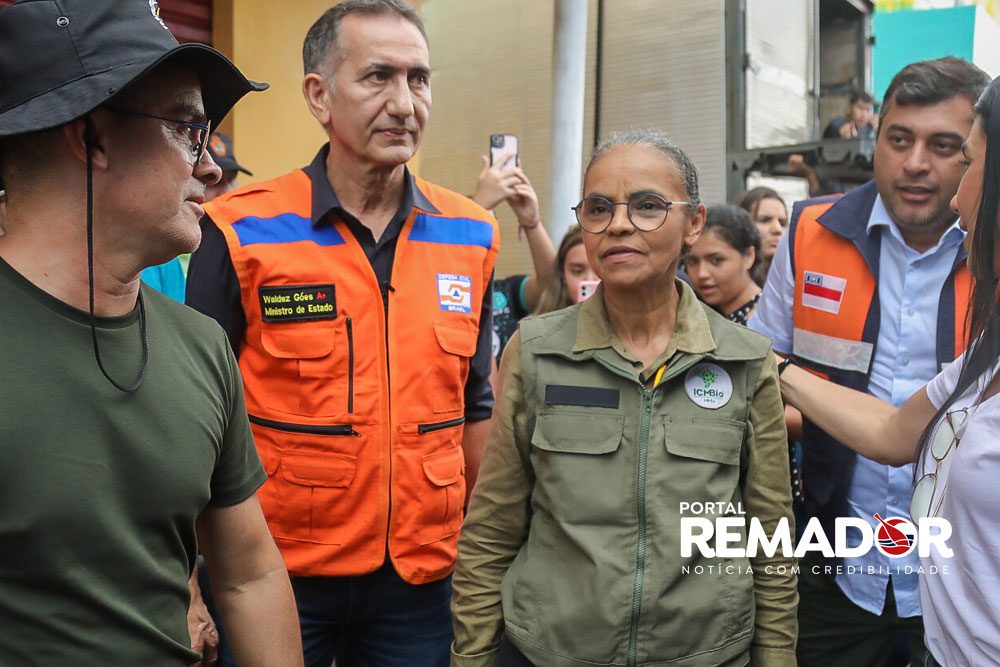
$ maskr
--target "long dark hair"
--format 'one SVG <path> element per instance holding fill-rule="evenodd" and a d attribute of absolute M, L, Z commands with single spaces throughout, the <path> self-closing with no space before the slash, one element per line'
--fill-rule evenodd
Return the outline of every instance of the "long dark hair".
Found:
<path fill-rule="evenodd" d="M 989 84 L 975 106 L 975 112 L 980 121 L 986 140 L 983 179 L 976 222 L 971 243 L 970 265 L 974 270 L 975 282 L 969 306 L 969 313 L 965 334 L 969 345 L 956 386 L 923 432 L 918 449 L 918 469 L 922 469 L 926 451 L 933 428 L 959 397 L 963 395 L 983 375 L 995 366 L 1000 356 L 1000 307 L 995 251 L 998 236 L 997 227 L 1000 222 L 1000 77 Z"/>
<path fill-rule="evenodd" d="M 568 292 L 564 279 L 564 272 L 566 259 L 570 250 L 583 243 L 583 232 L 579 225 L 572 225 L 566 233 L 559 246 L 557 253 L 555 270 L 548 284 L 544 287 L 534 314 L 543 314 L 571 306 L 573 302 Z"/>
<path fill-rule="evenodd" d="M 711 230 L 738 252 L 742 255 L 746 255 L 752 248 L 755 252 L 755 260 L 749 271 L 752 275 L 753 270 L 760 261 L 761 244 L 759 232 L 749 212 L 735 205 L 725 204 L 718 204 L 708 207 L 706 215 L 706 222 L 702 230 L 702 235 Z"/>

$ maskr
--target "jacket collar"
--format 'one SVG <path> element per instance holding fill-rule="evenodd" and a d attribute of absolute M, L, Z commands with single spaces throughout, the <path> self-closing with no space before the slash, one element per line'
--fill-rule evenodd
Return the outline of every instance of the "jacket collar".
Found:
<path fill-rule="evenodd" d="M 669 349 L 692 354 L 704 354 L 716 350 L 716 344 L 711 331 L 707 315 L 691 288 L 681 280 L 675 278 L 674 283 L 680 297 L 677 308 L 677 314 L 674 334 Z M 603 284 L 598 287 L 594 295 L 580 306 L 575 343 L 573 349 L 573 354 L 589 352 L 616 346 L 617 341 L 609 321 L 603 297 Z"/>
<path fill-rule="evenodd" d="M 309 178 L 312 185 L 312 195 L 311 222 L 314 228 L 325 221 L 329 213 L 334 210 L 342 209 L 341 203 L 328 178 L 326 167 L 326 161 L 331 145 L 327 143 L 319 151 L 310 164 L 302 169 Z M 400 209 L 409 213 L 414 207 L 426 213 L 439 214 L 439 210 L 434 206 L 420 189 L 415 178 L 405 166 L 404 168 L 404 191 Z"/>

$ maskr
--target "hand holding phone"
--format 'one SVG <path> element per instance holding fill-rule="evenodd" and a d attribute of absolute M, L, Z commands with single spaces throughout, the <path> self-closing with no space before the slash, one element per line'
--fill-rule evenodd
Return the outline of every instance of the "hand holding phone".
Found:
<path fill-rule="evenodd" d="M 510 155 L 506 162 L 502 167 L 503 171 L 517 166 L 518 162 L 518 139 L 516 135 L 510 134 L 499 134 L 495 133 L 490 135 L 490 165 L 496 165 L 504 154 Z"/>

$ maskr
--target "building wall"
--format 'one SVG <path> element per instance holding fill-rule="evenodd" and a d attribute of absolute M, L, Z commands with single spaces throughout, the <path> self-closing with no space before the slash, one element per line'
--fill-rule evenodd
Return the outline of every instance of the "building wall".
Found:
<path fill-rule="evenodd" d="M 490 132 L 518 134 L 522 164 L 540 197 L 543 221 L 548 214 L 552 97 L 553 0 L 413 0 L 410 4 L 419 8 L 429 34 L 432 69 L 433 110 L 420 152 L 411 167 L 423 176 L 464 194 L 473 194 Z M 600 119 L 602 136 L 635 126 L 663 129 L 688 151 L 701 170 L 703 198 L 709 202 L 722 201 L 725 185 L 725 77 L 723 0 L 631 0 L 627 3 L 605 0 L 603 87 Z M 301 44 L 308 27 L 331 4 L 330 0 L 297 0 L 293 3 L 264 3 L 257 0 L 215 0 L 213 40 L 251 78 L 272 84 L 267 93 L 250 95 L 239 103 L 222 128 L 233 136 L 239 161 L 255 172 L 254 180 L 272 177 L 309 162 L 326 137 L 307 110 L 301 92 Z M 588 11 L 587 68 L 584 135 L 580 149 L 586 159 L 594 141 L 597 0 L 580 0 Z M 501 221 L 503 247 L 496 275 L 531 271 L 526 243 L 519 243 L 513 214 L 505 204 L 497 212 Z"/>
<path fill-rule="evenodd" d="M 421 175 L 466 194 L 473 193 L 490 132 L 506 132 L 519 135 L 522 164 L 538 193 L 544 222 L 548 215 L 552 96 L 553 0 L 512 1 L 424 0 L 422 12 L 429 34 L 433 70 L 433 113 L 421 153 Z M 637 127 L 654 127 L 666 131 L 692 156 L 702 172 L 702 196 L 708 201 L 722 200 L 725 180 L 725 89 L 723 0 L 631 0 L 627 3 L 606 0 L 600 133 L 603 138 L 614 131 Z M 581 148 L 586 161 L 594 140 L 597 2 L 589 0 L 584 135 Z M 503 249 L 498 261 L 497 276 L 530 271 L 530 257 L 525 243 L 519 243 L 513 215 L 504 204 L 497 212 L 501 222 Z"/>
<path fill-rule="evenodd" d="M 302 71 L 301 56 L 302 42 L 309 27 L 332 3 L 328 0 L 296 0 L 292 2 L 261 2 L 257 0 L 214 0 L 213 39 L 215 46 L 228 55 L 249 78 L 270 83 L 269 91 L 249 95 L 239 102 L 221 129 L 233 136 L 235 151 L 241 164 L 254 172 L 254 179 L 241 175 L 242 182 L 266 179 L 307 164 L 325 141 L 324 132 L 308 111 L 301 91 Z"/>

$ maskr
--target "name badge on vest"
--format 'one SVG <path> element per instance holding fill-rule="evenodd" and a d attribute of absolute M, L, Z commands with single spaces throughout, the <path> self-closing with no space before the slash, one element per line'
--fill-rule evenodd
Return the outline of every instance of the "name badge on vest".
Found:
<path fill-rule="evenodd" d="M 276 286 L 263 286 L 258 289 L 262 316 L 264 322 L 284 322 L 335 319 L 337 315 L 335 288 L 334 284 L 310 284 L 312 285 Z"/>
<path fill-rule="evenodd" d="M 839 313 L 847 283 L 847 279 L 809 271 L 804 271 L 804 278 L 802 302 L 803 306 L 835 314 Z"/>

